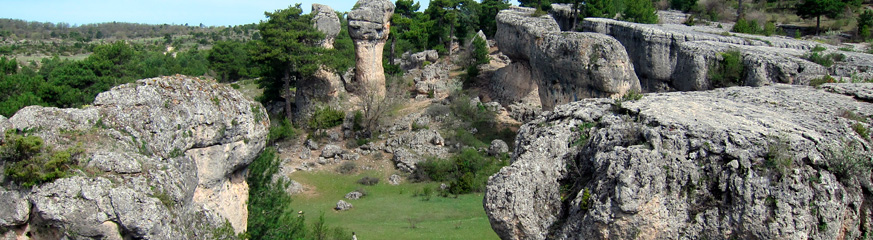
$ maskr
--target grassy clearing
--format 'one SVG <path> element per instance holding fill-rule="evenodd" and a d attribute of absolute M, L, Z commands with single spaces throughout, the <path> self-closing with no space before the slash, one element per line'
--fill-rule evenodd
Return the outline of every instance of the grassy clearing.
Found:
<path fill-rule="evenodd" d="M 389 185 L 385 180 L 391 172 L 367 171 L 354 175 L 342 175 L 331 172 L 296 172 L 291 174 L 291 178 L 313 189 L 307 191 L 293 197 L 292 208 L 306 212 L 308 225 L 314 222 L 322 211 L 326 221 L 332 226 L 345 228 L 356 233 L 360 239 L 499 239 L 491 228 L 482 205 L 483 193 L 461 195 L 456 198 L 433 196 L 428 200 L 416 195 L 421 193 L 424 188 L 438 189 L 438 183 L 413 183 L 405 182 L 396 186 Z M 359 188 L 364 189 L 368 195 L 358 200 L 344 199 L 344 195 Z M 366 176 L 377 177 L 384 180 L 373 186 L 365 186 L 355 182 Z M 337 201 L 342 199 L 354 205 L 353 209 L 341 212 L 333 210 Z"/>

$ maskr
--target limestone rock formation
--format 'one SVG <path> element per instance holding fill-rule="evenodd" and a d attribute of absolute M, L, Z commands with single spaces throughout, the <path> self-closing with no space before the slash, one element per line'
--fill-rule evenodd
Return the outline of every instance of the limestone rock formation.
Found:
<path fill-rule="evenodd" d="M 330 49 L 334 49 L 334 41 L 341 29 L 341 23 L 334 10 L 329 6 L 316 3 L 313 3 L 311 11 L 313 15 L 312 22 L 314 27 L 319 31 L 325 34 L 325 39 L 320 44 L 324 47 Z"/>
<path fill-rule="evenodd" d="M 349 33 L 354 42 L 355 48 L 356 63 L 355 68 L 355 89 L 363 89 L 365 94 L 374 94 L 380 96 L 384 96 L 386 92 L 384 70 L 382 64 L 382 52 L 390 30 L 390 18 L 393 14 L 394 8 L 394 4 L 388 0 L 359 0 L 356 4 L 357 7 L 348 13 L 349 27 Z"/>
<path fill-rule="evenodd" d="M 644 89 L 651 92 L 678 90 L 706 90 L 712 88 L 706 73 L 720 53 L 732 50 L 741 52 L 745 58 L 743 64 L 747 70 L 742 80 L 743 85 L 754 86 L 762 86 L 777 83 L 808 84 L 809 80 L 827 74 L 840 77 L 873 77 L 869 70 L 873 60 L 873 55 L 862 53 L 837 51 L 835 47 L 815 42 L 776 37 L 771 37 L 733 33 L 725 35 L 723 30 L 697 26 L 687 26 L 679 24 L 640 24 L 600 18 L 585 18 L 580 27 L 583 31 L 607 34 L 617 39 L 626 49 Z M 838 53 L 846 56 L 845 61 L 828 68 L 822 67 L 801 57 L 820 44 L 828 50 L 820 54 Z"/>
<path fill-rule="evenodd" d="M 400 67 L 405 70 L 411 70 L 415 68 L 420 68 L 430 64 L 436 63 L 439 58 L 439 53 L 435 50 L 426 50 L 421 52 L 415 53 L 405 53 L 401 56 Z M 429 64 L 424 64 L 427 62 Z"/>
<path fill-rule="evenodd" d="M 47 144 L 63 149 L 81 144 L 88 162 L 80 162 L 85 172 L 36 186 L 31 190 L 24 189 L 6 179 L 0 190 L 4 202 L 0 220 L 0 229 L 11 229 L 17 233 L 50 239 L 71 238 L 198 239 L 207 237 L 228 221 L 237 233 L 246 230 L 248 186 L 245 181 L 244 170 L 264 147 L 269 121 L 264 107 L 229 87 L 211 81 L 178 76 L 142 80 L 119 86 L 98 95 L 93 105 L 80 109 L 63 109 L 35 106 L 26 107 L 0 125 L 1 129 L 29 129 L 29 134 L 43 138 Z"/>
<path fill-rule="evenodd" d="M 826 84 L 820 89 L 782 84 L 757 88 L 734 87 L 702 92 L 683 92 L 647 94 L 640 100 L 619 102 L 609 99 L 590 99 L 559 106 L 520 128 L 510 165 L 489 178 L 484 204 L 493 228 L 504 239 L 629 239 L 643 236 L 647 239 L 774 239 L 854 239 L 871 233 L 873 210 L 873 181 L 871 167 L 873 142 L 858 129 L 870 129 L 873 118 L 873 104 L 865 99 L 873 90 L 873 84 Z"/>
<path fill-rule="evenodd" d="M 533 9 L 527 8 L 510 8 L 497 14 L 497 32 L 495 36 L 501 52 L 513 60 L 511 71 L 517 71 L 529 66 L 531 80 L 537 85 L 543 109 L 549 110 L 557 105 L 590 97 L 618 97 L 631 90 L 639 92 L 641 90 L 639 81 L 633 70 L 633 66 L 623 46 L 613 38 L 603 34 L 589 33 L 560 32 L 558 24 L 549 16 L 532 17 Z M 509 86 L 518 86 L 517 82 L 521 80 L 510 76 Z M 522 85 L 518 92 L 523 92 L 527 89 Z M 511 89 L 503 92 L 517 92 Z M 506 75 L 498 73 L 495 77 Z"/>
<path fill-rule="evenodd" d="M 393 160 L 399 170 L 406 172 L 413 172 L 417 163 L 423 161 L 428 157 L 448 157 L 448 151 L 443 144 L 445 141 L 437 130 L 423 130 L 405 132 L 389 139 L 385 143 L 385 151 L 394 154 Z"/>

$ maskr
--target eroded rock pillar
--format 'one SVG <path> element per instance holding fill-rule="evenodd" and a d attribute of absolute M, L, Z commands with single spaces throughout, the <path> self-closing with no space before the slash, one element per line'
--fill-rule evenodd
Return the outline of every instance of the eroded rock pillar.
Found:
<path fill-rule="evenodd" d="M 355 79 L 352 81 L 358 94 L 372 94 L 380 96 L 384 96 L 386 92 L 384 70 L 382 64 L 382 55 L 383 49 L 389 34 L 390 24 L 390 18 L 393 14 L 394 8 L 394 4 L 388 0 L 359 0 L 356 5 L 359 6 L 354 9 L 348 14 L 349 24 L 349 33 L 354 42 L 356 58 Z"/>

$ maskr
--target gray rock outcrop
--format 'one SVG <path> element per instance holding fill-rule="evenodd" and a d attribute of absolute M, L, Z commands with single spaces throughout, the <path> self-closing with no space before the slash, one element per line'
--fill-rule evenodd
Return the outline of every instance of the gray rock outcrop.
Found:
<path fill-rule="evenodd" d="M 429 157 L 447 157 L 448 151 L 444 145 L 445 141 L 437 130 L 423 130 L 405 132 L 387 140 L 385 144 L 386 151 L 394 154 L 393 160 L 399 170 L 406 172 L 413 172 L 417 163 L 422 161 Z"/>
<path fill-rule="evenodd" d="M 384 69 L 382 65 L 382 52 L 390 30 L 390 19 L 394 10 L 394 6 L 392 2 L 388 0 L 359 0 L 356 4 L 357 7 L 348 13 L 349 27 L 349 33 L 355 45 L 355 55 L 356 59 L 354 84 L 356 89 L 362 89 L 363 91 L 356 94 L 373 94 L 379 96 L 386 96 Z"/>
<path fill-rule="evenodd" d="M 313 26 L 319 31 L 325 34 L 325 39 L 319 43 L 324 47 L 330 49 L 334 49 L 334 42 L 341 29 L 341 23 L 335 11 L 330 6 L 314 3 L 312 6 L 311 12 L 313 16 L 312 19 Z"/>
<path fill-rule="evenodd" d="M 808 84 L 809 80 L 827 74 L 842 77 L 873 77 L 873 73 L 869 73 L 870 66 L 873 62 L 873 55 L 862 53 L 837 51 L 836 47 L 815 42 L 779 37 L 772 37 L 734 33 L 728 33 L 721 29 L 699 26 L 687 26 L 679 24 L 640 24 L 600 18 L 587 18 L 580 24 L 583 31 L 607 34 L 618 40 L 626 49 L 644 89 L 650 92 L 681 90 L 706 90 L 712 88 L 706 73 L 720 53 L 732 50 L 741 52 L 745 58 L 743 64 L 747 71 L 741 80 L 743 85 L 754 86 L 762 86 L 777 83 L 785 83 L 803 85 Z M 847 56 L 845 61 L 828 68 L 823 67 L 802 58 L 812 49 L 820 45 L 828 50 L 823 54 L 838 53 Z"/>
<path fill-rule="evenodd" d="M 343 153 L 343 149 L 340 147 L 336 145 L 330 144 L 326 144 L 322 149 L 321 155 L 319 156 L 326 158 L 332 158 L 337 157 Z"/>
<path fill-rule="evenodd" d="M 873 225 L 871 162 L 873 143 L 861 134 L 858 126 L 869 129 L 873 118 L 873 104 L 859 96 L 870 96 L 873 84 L 824 84 L 821 90 L 806 86 L 778 85 L 758 88 L 734 87 L 702 92 L 684 92 L 649 94 L 640 100 L 617 103 L 609 99 L 590 99 L 559 106 L 520 128 L 510 165 L 489 178 L 484 203 L 493 229 L 504 239 L 628 239 L 643 236 L 648 239 L 774 239 L 853 239 L 868 234 Z"/>
<path fill-rule="evenodd" d="M 590 97 L 618 97 L 630 91 L 641 91 L 639 80 L 634 73 L 633 66 L 623 46 L 613 38 L 600 33 L 583 33 L 561 32 L 556 21 L 549 16 L 532 17 L 533 9 L 513 7 L 499 12 L 497 16 L 497 32 L 495 36 L 500 51 L 513 60 L 510 72 L 515 72 L 529 67 L 531 80 L 536 84 L 543 109 L 549 110 L 557 105 Z M 528 88 L 516 82 L 524 80 L 510 77 L 502 92 L 525 92 Z M 492 84 L 501 84 L 499 80 L 492 78 Z M 518 89 L 505 90 L 512 86 L 522 86 Z M 498 72 L 494 77 L 507 76 Z"/>
<path fill-rule="evenodd" d="M 31 106 L 20 110 L 5 123 L 9 129 L 32 129 L 29 134 L 41 137 L 48 144 L 63 149 L 81 144 L 86 162 L 79 163 L 88 174 L 80 173 L 36 186 L 28 191 L 15 184 L 7 184 L 0 188 L 0 193 L 14 210 L 0 213 L 0 229 L 16 229 L 16 234 L 27 234 L 50 239 L 71 238 L 198 239 L 210 236 L 214 228 L 221 227 L 228 221 L 237 233 L 246 230 L 248 186 L 245 181 L 244 170 L 264 147 L 269 121 L 264 107 L 229 87 L 211 81 L 177 75 L 173 76 L 139 80 L 133 83 L 118 86 L 98 95 L 92 106 L 81 109 L 61 109 L 49 107 Z M 28 211 L 29 218 L 23 224 L 20 211 Z M 26 202 L 30 209 L 21 209 L 21 201 Z"/>
<path fill-rule="evenodd" d="M 420 68 L 424 66 L 426 62 L 429 64 L 436 63 L 439 59 L 439 53 L 435 50 L 426 50 L 421 52 L 415 53 L 405 53 L 401 56 L 400 67 L 405 70 L 410 70 L 416 68 Z"/>

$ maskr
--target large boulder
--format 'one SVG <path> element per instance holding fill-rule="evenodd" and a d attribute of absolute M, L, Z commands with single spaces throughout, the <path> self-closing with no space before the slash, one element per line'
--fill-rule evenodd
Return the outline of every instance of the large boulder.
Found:
<path fill-rule="evenodd" d="M 618 102 L 608 99 L 590 99 L 559 106 L 520 128 L 510 165 L 489 178 L 485 195 L 484 206 L 494 229 L 502 239 L 628 239 L 643 236 L 648 239 L 774 239 L 853 239 L 864 235 L 872 227 L 873 207 L 870 203 L 873 190 L 871 166 L 873 145 L 862 129 L 870 129 L 873 118 L 873 104 L 859 96 L 868 96 L 873 90 L 873 84 L 825 84 L 821 90 L 803 86 L 779 85 L 758 88 L 734 87 L 702 92 L 684 92 L 649 94 L 639 100 Z"/>
<path fill-rule="evenodd" d="M 313 26 L 319 31 L 325 34 L 325 39 L 321 43 L 322 46 L 329 49 L 333 49 L 334 41 L 341 29 L 341 23 L 335 11 L 331 7 L 322 4 L 314 3 L 311 10 L 313 16 L 312 19 Z"/>
<path fill-rule="evenodd" d="M 585 98 L 598 97 L 619 97 L 630 91 L 641 91 L 639 80 L 634 73 L 633 66 L 623 46 L 613 38 L 600 33 L 584 33 L 562 32 L 553 18 L 547 15 L 533 17 L 534 9 L 513 7 L 499 12 L 497 16 L 497 32 L 495 36 L 499 50 L 513 61 L 508 72 L 517 72 L 529 66 L 531 81 L 536 84 L 543 109 L 550 110 L 557 105 Z M 522 84 L 510 84 L 520 81 L 527 74 L 520 74 L 516 76 L 507 77 L 509 85 L 503 86 L 498 96 L 510 93 L 524 93 L 528 88 Z M 507 74 L 499 71 L 492 78 L 498 78 Z M 500 79 L 492 79 L 492 83 L 500 83 Z M 498 100 L 507 98 L 499 96 Z M 511 103 L 503 102 L 504 106 Z M 524 96 L 516 95 L 510 98 Z M 517 89 L 510 88 L 518 85 Z"/>
<path fill-rule="evenodd" d="M 295 109 L 293 122 L 299 123 L 303 123 L 307 121 L 319 106 L 335 104 L 341 95 L 346 92 L 344 83 L 339 74 L 324 66 L 320 66 L 315 72 L 312 77 L 309 77 L 299 80 L 296 85 L 297 87 L 294 98 Z"/>
<path fill-rule="evenodd" d="M 248 186 L 245 180 L 245 169 L 264 147 L 269 121 L 264 107 L 229 87 L 212 81 L 178 75 L 140 80 L 133 83 L 118 86 L 97 96 L 92 106 L 81 109 L 63 109 L 35 106 L 26 107 L 7 120 L 8 129 L 28 130 L 28 134 L 41 137 L 47 144 L 61 150 L 79 145 L 84 151 L 82 159 L 90 159 L 79 163 L 88 174 L 81 173 L 36 186 L 30 191 L 11 183 L 4 186 L 26 198 L 31 208 L 29 220 L 21 225 L 19 217 L 11 216 L 18 228 L 30 229 L 20 234 L 38 235 L 47 238 L 102 238 L 190 239 L 207 237 L 228 221 L 236 232 L 244 232 L 247 224 L 247 208 Z"/>
<path fill-rule="evenodd" d="M 544 34 L 538 40 L 531 57 L 532 78 L 536 81 L 543 109 L 549 110 L 557 105 L 586 98 L 607 97 L 618 98 L 630 91 L 641 92 L 640 82 L 634 72 L 632 63 L 629 59 L 622 45 L 613 38 L 603 34 L 589 33 L 561 32 Z"/>
<path fill-rule="evenodd" d="M 355 54 L 356 60 L 354 81 L 356 86 L 353 88 L 363 90 L 357 94 L 373 94 L 384 97 L 386 92 L 384 70 L 382 64 L 382 52 L 390 31 L 390 19 L 393 14 L 394 8 L 394 4 L 388 0 L 359 0 L 356 4 L 356 8 L 348 13 L 349 27 L 349 33 L 355 45 Z"/>

